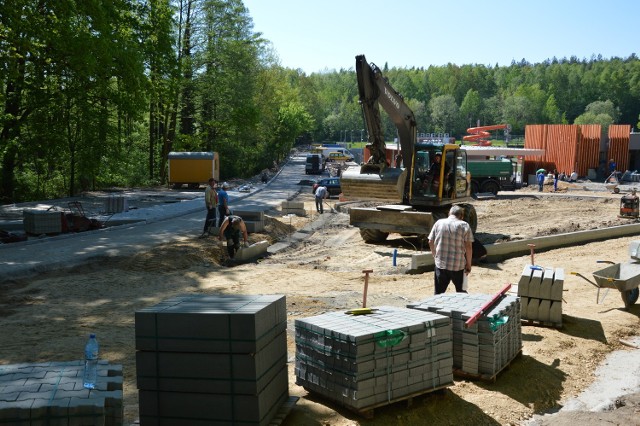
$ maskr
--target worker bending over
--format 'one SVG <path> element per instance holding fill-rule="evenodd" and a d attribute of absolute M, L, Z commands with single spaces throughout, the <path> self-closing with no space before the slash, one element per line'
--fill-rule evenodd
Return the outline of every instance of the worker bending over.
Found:
<path fill-rule="evenodd" d="M 225 217 L 225 218 L 220 227 L 219 235 L 220 241 L 223 241 L 223 235 L 227 242 L 227 249 L 229 257 L 233 259 L 240 246 L 240 233 L 242 233 L 244 246 L 248 246 L 248 235 L 245 223 L 240 216 L 232 215 Z"/>

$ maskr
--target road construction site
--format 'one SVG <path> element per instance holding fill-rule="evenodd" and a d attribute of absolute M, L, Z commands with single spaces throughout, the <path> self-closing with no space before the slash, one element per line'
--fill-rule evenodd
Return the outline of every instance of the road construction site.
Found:
<path fill-rule="evenodd" d="M 617 388 L 596 373 L 604 360 L 616 350 L 637 356 L 637 350 L 622 342 L 636 342 L 640 304 L 625 310 L 619 294 L 614 289 L 598 300 L 597 289 L 570 273 L 574 271 L 589 276 L 602 267 L 596 261 L 628 262 L 628 247 L 638 236 L 635 222 L 618 218 L 621 196 L 589 182 L 560 186 L 559 194 L 526 189 L 474 202 L 478 215 L 478 238 L 490 248 L 512 243 L 509 254 L 496 255 L 473 267 L 470 277 L 470 293 L 494 294 L 507 283 L 518 284 L 524 267 L 532 263 L 527 244 L 536 239 L 535 265 L 565 270 L 561 327 L 532 324 L 522 325 L 522 353 L 491 382 L 460 378 L 444 390 L 415 397 L 411 406 L 399 402 L 376 409 L 374 418 L 368 420 L 295 384 L 293 322 L 297 319 L 362 307 L 364 270 L 371 270 L 368 282 L 368 306 L 405 306 L 433 294 L 433 272 L 416 270 L 414 262 L 426 253 L 419 240 L 392 235 L 385 244 L 365 244 L 348 221 L 348 203 L 331 198 L 323 216 L 316 213 L 310 187 L 297 184 L 304 178 L 303 160 L 295 156 L 276 178 L 255 195 L 269 196 L 273 202 L 261 201 L 251 195 L 234 203 L 265 204 L 265 230 L 250 234 L 250 242 L 266 241 L 281 248 L 256 261 L 229 268 L 222 265 L 223 249 L 215 238 L 198 239 L 204 219 L 204 209 L 196 206 L 189 214 L 70 236 L 45 238 L 28 244 L 0 247 L 2 278 L 0 304 L 3 332 L 0 338 L 0 364 L 77 359 L 86 334 L 91 330 L 101 337 L 104 357 L 111 363 L 123 364 L 125 419 L 129 425 L 138 419 L 138 398 L 135 379 L 134 312 L 180 294 L 286 294 L 289 393 L 300 398 L 282 424 L 298 425 L 407 424 L 523 424 L 534 416 L 568 407 L 574 408 L 546 424 L 573 424 L 590 410 L 588 422 L 608 421 L 633 423 L 638 409 L 638 397 L 627 394 L 638 391 L 639 364 L 626 358 L 612 362 L 623 370 L 622 379 L 609 371 L 603 375 L 616 378 Z M 306 216 L 284 215 L 281 209 L 283 199 L 304 203 Z M 574 236 L 592 231 L 600 234 L 583 241 Z M 583 397 L 589 390 L 599 398 Z"/>

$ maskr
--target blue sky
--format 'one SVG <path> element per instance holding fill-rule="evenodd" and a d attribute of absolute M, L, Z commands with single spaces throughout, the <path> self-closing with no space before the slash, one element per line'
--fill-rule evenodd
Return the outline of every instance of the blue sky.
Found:
<path fill-rule="evenodd" d="M 283 66 L 302 70 L 307 73 L 354 68 L 356 55 L 365 53 L 367 60 L 382 67 L 386 62 L 391 67 L 423 67 L 453 64 L 478 64 L 507 66 L 524 59 L 531 63 L 538 63 L 550 58 L 577 57 L 581 59 L 600 54 L 605 58 L 618 57 L 625 58 L 634 53 L 640 56 L 640 30 L 637 25 L 640 15 L 640 0 L 484 0 L 395 0 L 243 0 L 254 22 L 254 31 L 259 32 L 273 44 Z"/>

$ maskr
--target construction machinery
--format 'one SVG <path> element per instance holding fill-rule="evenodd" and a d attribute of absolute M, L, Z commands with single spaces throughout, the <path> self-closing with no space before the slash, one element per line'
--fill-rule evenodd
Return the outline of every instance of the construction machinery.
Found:
<path fill-rule="evenodd" d="M 518 189 L 520 185 L 516 181 L 513 162 L 508 159 L 504 158 L 493 160 L 474 160 L 470 159 L 467 164 L 468 171 L 471 175 L 471 194 L 481 193 L 479 192 L 496 194 L 501 190 L 513 190 Z"/>
<path fill-rule="evenodd" d="M 448 211 L 453 204 L 461 204 L 465 211 L 465 219 L 475 233 L 477 225 L 477 216 L 474 207 L 467 203 L 470 199 L 470 176 L 467 170 L 466 152 L 457 145 L 430 141 L 418 142 L 414 115 L 401 96 L 389 83 L 375 64 L 367 62 L 363 54 L 356 57 L 356 69 L 360 103 L 368 133 L 367 148 L 371 154 L 368 162 L 360 166 L 351 166 L 341 174 L 341 184 L 344 197 L 350 200 L 372 201 L 380 205 L 350 209 L 350 224 L 359 228 L 362 238 L 367 242 L 383 242 L 390 233 L 426 236 L 437 219 L 447 216 Z M 381 105 L 396 126 L 400 149 L 401 160 L 390 165 L 386 158 L 386 149 L 380 114 Z M 437 155 L 441 157 L 439 166 L 431 167 Z"/>
<path fill-rule="evenodd" d="M 621 218 L 638 219 L 640 211 L 640 200 L 636 193 L 635 187 L 630 194 L 627 194 L 621 197 L 620 210 L 619 217 Z"/>

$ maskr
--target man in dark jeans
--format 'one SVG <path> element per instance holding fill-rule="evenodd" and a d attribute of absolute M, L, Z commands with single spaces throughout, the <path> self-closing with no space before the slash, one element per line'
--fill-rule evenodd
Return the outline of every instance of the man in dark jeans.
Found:
<path fill-rule="evenodd" d="M 453 281 L 457 292 L 466 292 L 463 288 L 464 276 L 470 273 L 472 265 L 472 244 L 474 240 L 470 225 L 463 220 L 465 209 L 455 204 L 450 210 L 448 217 L 437 221 L 434 225 L 428 237 L 430 249 L 435 261 L 435 272 L 434 276 L 435 294 L 445 293 L 450 282 Z"/>
<path fill-rule="evenodd" d="M 207 210 L 207 213 L 203 231 L 200 238 L 204 238 L 209 232 L 211 227 L 217 227 L 217 222 L 218 196 L 216 190 L 216 182 L 214 178 L 210 178 L 208 181 L 208 185 L 205 191 L 205 202 Z"/>
<path fill-rule="evenodd" d="M 227 251 L 230 259 L 234 258 L 236 253 L 240 247 L 240 234 L 242 233 L 244 246 L 248 246 L 248 235 L 245 223 L 239 216 L 231 215 L 225 218 L 220 227 L 219 236 L 220 240 L 226 239 L 227 243 Z"/>

